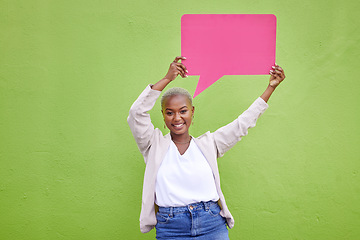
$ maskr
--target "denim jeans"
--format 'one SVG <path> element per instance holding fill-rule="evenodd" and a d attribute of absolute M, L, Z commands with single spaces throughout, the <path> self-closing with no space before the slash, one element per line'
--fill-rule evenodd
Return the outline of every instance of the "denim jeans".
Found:
<path fill-rule="evenodd" d="M 161 240 L 165 239 L 167 240 L 171 239 L 192 240 L 229 240 L 228 231 L 226 224 L 226 220 L 219 214 L 221 210 L 217 202 L 210 201 L 206 202 L 194 203 L 184 207 L 160 207 L 156 217 L 157 217 L 156 232 L 156 239 Z"/>

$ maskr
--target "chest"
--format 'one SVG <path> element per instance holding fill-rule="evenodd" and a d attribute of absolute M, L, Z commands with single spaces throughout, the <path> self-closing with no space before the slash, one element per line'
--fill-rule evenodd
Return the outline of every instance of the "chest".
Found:
<path fill-rule="evenodd" d="M 184 144 L 179 144 L 175 143 L 175 145 L 180 155 L 183 155 L 189 147 L 190 143 Z"/>
<path fill-rule="evenodd" d="M 185 146 L 180 146 L 180 151 L 177 145 L 172 142 L 169 147 L 165 156 L 160 166 L 159 173 L 162 172 L 162 174 L 173 176 L 178 175 L 185 176 L 196 175 L 196 172 L 201 171 L 205 169 L 211 173 L 212 171 L 208 162 L 206 158 L 202 152 L 192 140 L 189 145 Z M 183 154 L 180 153 L 183 152 Z"/>

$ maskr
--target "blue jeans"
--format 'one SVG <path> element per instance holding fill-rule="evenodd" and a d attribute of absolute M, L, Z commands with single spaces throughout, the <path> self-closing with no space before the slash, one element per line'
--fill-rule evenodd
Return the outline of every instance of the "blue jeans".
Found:
<path fill-rule="evenodd" d="M 172 239 L 191 240 L 229 240 L 228 231 L 226 224 L 226 220 L 219 214 L 221 210 L 217 202 L 210 201 L 206 202 L 194 203 L 184 207 L 159 207 L 159 210 L 156 216 L 157 217 L 156 232 L 156 239 L 161 240 L 165 239 L 168 240 Z"/>

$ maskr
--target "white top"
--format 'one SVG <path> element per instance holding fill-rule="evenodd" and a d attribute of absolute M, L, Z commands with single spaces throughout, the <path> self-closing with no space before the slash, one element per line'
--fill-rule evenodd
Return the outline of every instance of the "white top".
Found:
<path fill-rule="evenodd" d="M 216 201 L 219 199 L 215 184 L 213 173 L 206 159 L 194 141 L 195 140 L 191 140 L 189 147 L 183 155 L 181 155 L 173 141 L 171 141 L 170 145 L 158 171 L 155 188 L 156 197 L 155 202 L 158 206 L 165 207 L 172 207 L 185 206 L 192 203 L 211 200 Z"/>

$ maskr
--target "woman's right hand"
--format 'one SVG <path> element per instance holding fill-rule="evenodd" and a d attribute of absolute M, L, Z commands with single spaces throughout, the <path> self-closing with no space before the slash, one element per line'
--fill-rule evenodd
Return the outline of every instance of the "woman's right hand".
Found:
<path fill-rule="evenodd" d="M 180 56 L 179 56 L 175 58 L 175 59 L 170 65 L 169 69 L 165 77 L 164 78 L 170 81 L 172 81 L 179 75 L 183 78 L 187 77 L 187 72 L 188 72 L 185 66 L 181 63 L 179 63 L 179 60 L 184 60 L 187 58 Z"/>
<path fill-rule="evenodd" d="M 175 58 L 175 59 L 170 65 L 169 69 L 165 77 L 159 81 L 155 84 L 150 87 L 154 90 L 162 91 L 171 81 L 172 81 L 179 75 L 184 78 L 187 77 L 186 73 L 188 72 L 185 66 L 181 63 L 179 63 L 179 60 L 184 60 L 187 58 L 180 56 L 179 56 Z"/>

